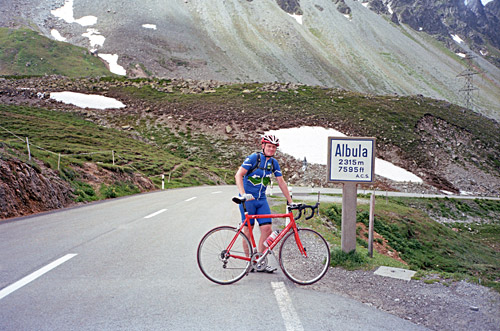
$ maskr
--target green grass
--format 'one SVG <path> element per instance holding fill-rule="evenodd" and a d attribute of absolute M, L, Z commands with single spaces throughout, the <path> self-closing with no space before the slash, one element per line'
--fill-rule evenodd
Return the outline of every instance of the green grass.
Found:
<path fill-rule="evenodd" d="M 316 216 L 307 221 L 302 216 L 297 222 L 298 227 L 306 228 L 310 228 L 315 230 L 322 234 L 329 244 L 331 253 L 331 266 L 336 267 L 342 267 L 349 270 L 358 269 L 372 269 L 378 266 L 386 266 L 402 268 L 408 268 L 408 266 L 401 262 L 392 258 L 374 251 L 372 258 L 368 258 L 368 248 L 363 246 L 358 246 L 355 252 L 344 253 L 341 249 L 341 228 L 340 224 L 341 210 L 336 204 L 325 204 L 327 209 L 332 208 L 336 209 L 340 213 L 332 219 L 324 216 Z M 273 212 L 285 213 L 284 199 L 277 199 L 280 204 L 272 206 Z M 321 215 L 325 213 L 323 204 Z M 299 200 L 294 202 L 300 202 Z M 307 204 L 308 202 L 303 202 Z"/>
<path fill-rule="evenodd" d="M 16 29 L 0 28 L 0 75 L 13 75 L 17 76 L 24 75 L 64 75 L 70 77 L 79 77 L 112 75 L 101 60 L 97 57 L 91 55 L 85 48 L 74 46 L 68 43 L 53 40 L 40 35 L 36 32 L 26 28 L 20 29 Z"/>
<path fill-rule="evenodd" d="M 374 230 L 388 241 L 390 248 L 397 253 L 407 264 L 374 251 L 373 258 L 369 258 L 366 246 L 367 238 L 361 237 L 358 232 L 356 250 L 348 253 L 342 251 L 340 242 L 342 209 L 341 204 L 331 203 L 322 203 L 320 215 L 308 221 L 298 220 L 299 226 L 312 228 L 322 233 L 331 246 L 332 266 L 342 267 L 349 270 L 358 269 L 372 269 L 378 266 L 387 266 L 417 270 L 416 278 L 435 278 L 426 281 L 431 283 L 444 279 L 458 280 L 465 279 L 491 287 L 500 293 L 500 256 L 498 243 L 500 238 L 500 201 L 486 200 L 457 200 L 453 202 L 449 199 L 389 198 L 378 197 L 376 201 L 374 224 Z M 427 213 L 439 207 L 440 203 L 449 200 L 467 216 L 474 217 L 487 212 L 489 223 L 452 223 L 444 225 L 434 221 Z M 367 205 L 358 205 L 357 222 L 368 226 L 369 213 Z M 283 206 L 273 207 L 274 211 L 282 212 Z M 480 206 L 476 208 L 462 207 L 465 205 Z"/>
<path fill-rule="evenodd" d="M 390 247 L 407 263 L 409 268 L 423 272 L 452 275 L 457 279 L 468 279 L 493 288 L 500 292 L 500 256 L 498 244 L 500 237 L 499 207 L 500 201 L 489 201 L 485 200 L 477 201 L 458 200 L 453 203 L 462 213 L 474 217 L 482 210 L 481 215 L 488 215 L 490 223 L 479 223 L 467 224 L 461 223 L 441 224 L 435 221 L 429 216 L 428 212 L 439 207 L 443 200 L 431 199 L 390 198 L 388 202 L 383 198 L 377 198 L 374 222 L 374 230 L 388 241 Z M 369 267 L 380 265 L 380 261 L 368 261 L 363 258 L 366 254 L 365 247 L 359 243 L 367 239 L 358 237 L 357 251 L 360 255 L 346 255 L 339 252 L 332 252 L 336 264 L 348 268 L 364 266 Z M 331 224 L 339 234 L 341 230 L 341 204 L 323 204 L 323 212 L 326 217 L 325 224 Z M 358 205 L 357 222 L 368 224 L 368 206 Z M 464 205 L 481 205 L 476 208 L 468 208 Z"/>
<path fill-rule="evenodd" d="M 133 173 L 137 172 L 154 179 L 154 183 L 159 187 L 161 174 L 170 174 L 170 182 L 165 184 L 167 188 L 220 183 L 220 178 L 226 171 L 197 162 L 178 157 L 155 145 L 145 143 L 134 138 L 126 132 L 99 126 L 76 114 L 38 108 L 0 105 L 0 120 L 2 128 L 8 128 L 9 132 L 0 128 L 0 141 L 3 152 L 2 158 L 16 157 L 28 162 L 25 137 L 29 138 L 32 157 L 42 161 L 47 166 L 55 170 L 59 168 L 59 176 L 70 183 L 76 191 L 75 201 L 92 201 L 104 198 L 109 198 L 139 192 L 137 188 L 128 183 L 115 183 L 101 188 L 99 194 L 82 180 L 77 168 L 85 162 L 97 163 L 101 167 L 116 173 L 123 172 Z M 115 161 L 114 165 L 112 151 L 114 151 Z M 59 163 L 59 153 L 61 158 Z"/>

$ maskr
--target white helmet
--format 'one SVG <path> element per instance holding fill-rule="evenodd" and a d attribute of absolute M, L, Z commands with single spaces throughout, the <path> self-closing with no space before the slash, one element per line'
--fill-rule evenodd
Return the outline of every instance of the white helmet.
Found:
<path fill-rule="evenodd" d="M 265 134 L 262 138 L 261 143 L 270 143 L 274 145 L 279 146 L 279 139 L 274 135 L 269 134 Z"/>

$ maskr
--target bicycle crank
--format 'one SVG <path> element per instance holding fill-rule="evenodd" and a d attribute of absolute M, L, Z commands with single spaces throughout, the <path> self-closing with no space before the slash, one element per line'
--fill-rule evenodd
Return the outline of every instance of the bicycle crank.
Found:
<path fill-rule="evenodd" d="M 267 267 L 268 263 L 268 261 L 267 256 L 259 262 L 259 261 L 263 255 L 263 253 L 259 252 L 257 252 L 253 254 L 251 260 L 252 268 L 257 271 L 261 271 L 265 269 Z"/>

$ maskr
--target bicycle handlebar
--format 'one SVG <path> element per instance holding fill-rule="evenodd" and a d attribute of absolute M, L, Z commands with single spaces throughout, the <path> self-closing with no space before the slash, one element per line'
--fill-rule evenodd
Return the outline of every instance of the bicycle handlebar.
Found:
<path fill-rule="evenodd" d="M 319 208 L 320 202 L 318 202 L 313 206 L 300 203 L 299 204 L 287 205 L 287 212 L 294 210 L 298 210 L 299 214 L 298 215 L 295 219 L 299 219 L 302 217 L 302 213 L 304 210 L 304 215 L 306 215 L 306 220 L 310 219 L 314 216 L 315 210 L 319 215 Z M 246 198 L 238 196 L 233 196 L 232 201 L 238 204 L 243 204 L 246 200 Z M 305 212 L 308 208 L 312 211 L 309 215 Z"/>
<path fill-rule="evenodd" d="M 295 219 L 299 219 L 302 217 L 302 213 L 304 210 L 304 215 L 306 215 L 306 220 L 310 219 L 314 216 L 315 212 L 319 213 L 319 209 L 318 209 L 320 204 L 318 201 L 314 206 L 310 205 L 302 204 L 298 204 L 294 206 L 287 206 L 288 210 L 292 211 L 293 210 L 298 210 L 299 214 Z M 312 210 L 310 211 L 312 212 L 308 215 L 306 211 L 308 209 Z"/>

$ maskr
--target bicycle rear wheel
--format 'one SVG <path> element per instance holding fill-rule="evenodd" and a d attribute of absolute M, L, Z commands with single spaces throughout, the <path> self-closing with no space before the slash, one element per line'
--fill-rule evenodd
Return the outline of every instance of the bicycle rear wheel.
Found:
<path fill-rule="evenodd" d="M 250 241 L 246 235 L 241 232 L 236 238 L 236 240 L 230 251 L 226 251 L 229 245 L 237 233 L 238 229 L 228 226 L 223 226 L 212 229 L 203 237 L 198 246 L 197 255 L 198 266 L 205 277 L 214 282 L 222 285 L 231 284 L 241 279 L 246 274 L 247 270 L 250 266 L 251 262 L 243 259 L 241 259 L 252 255 L 252 247 Z M 244 244 L 249 249 L 245 254 Z"/>
<path fill-rule="evenodd" d="M 286 276 L 292 281 L 301 285 L 309 285 L 314 283 L 321 279 L 327 272 L 330 262 L 330 252 L 329 247 L 325 239 L 316 231 L 309 229 L 298 229 L 298 234 L 301 242 L 306 252 L 307 258 L 301 253 L 297 244 L 294 231 L 291 231 L 283 240 L 279 254 L 280 266 Z"/>

